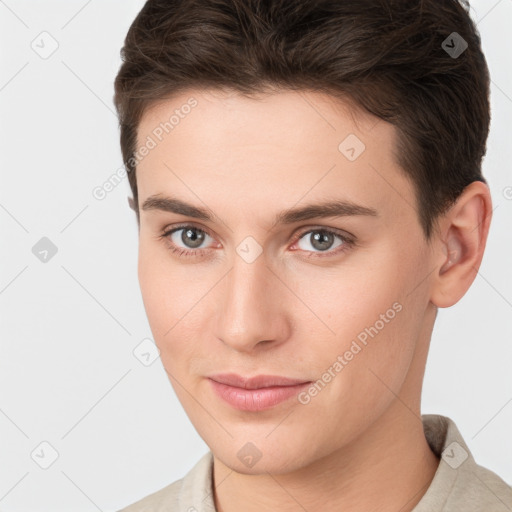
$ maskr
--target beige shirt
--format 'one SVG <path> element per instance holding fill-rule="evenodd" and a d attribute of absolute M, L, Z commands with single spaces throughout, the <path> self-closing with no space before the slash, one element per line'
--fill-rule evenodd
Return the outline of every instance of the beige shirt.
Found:
<path fill-rule="evenodd" d="M 440 458 L 440 462 L 430 486 L 420 501 L 412 512 L 512 512 L 512 488 L 493 472 L 477 465 L 454 422 L 449 418 L 438 415 L 423 415 L 422 419 L 426 438 L 431 448 Z M 181 479 L 117 512 L 217 512 L 213 501 L 212 484 L 213 457 L 211 451 L 204 455 L 188 473 Z"/>

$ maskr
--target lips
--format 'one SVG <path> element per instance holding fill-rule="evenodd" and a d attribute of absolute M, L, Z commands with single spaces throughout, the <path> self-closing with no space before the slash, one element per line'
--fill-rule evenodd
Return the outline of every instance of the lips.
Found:
<path fill-rule="evenodd" d="M 231 373 L 229 374 L 218 374 L 210 376 L 209 380 L 213 388 L 217 395 L 232 406 L 240 410 L 249 411 L 259 411 L 271 408 L 280 403 L 287 400 L 296 395 L 304 388 L 309 385 L 312 381 L 307 381 L 279 376 L 269 375 L 260 375 L 248 378 L 235 374 Z"/>
<path fill-rule="evenodd" d="M 266 388 L 276 386 L 291 386 L 308 382 L 302 379 L 293 379 L 279 376 L 267 375 L 259 375 L 248 379 L 232 373 L 230 374 L 219 374 L 210 376 L 209 378 L 217 382 L 231 386 L 246 389 L 255 389 Z"/>

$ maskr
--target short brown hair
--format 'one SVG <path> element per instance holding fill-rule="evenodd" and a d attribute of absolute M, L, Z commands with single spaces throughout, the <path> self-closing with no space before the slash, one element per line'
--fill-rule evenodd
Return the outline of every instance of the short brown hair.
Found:
<path fill-rule="evenodd" d="M 481 173 L 481 162 L 485 153 L 490 121 L 489 92 L 489 74 L 476 26 L 470 17 L 468 1 L 459 0 L 147 0 L 128 31 L 121 53 L 123 62 L 116 78 L 114 102 L 119 116 L 121 149 L 133 195 L 134 207 L 139 221 L 135 159 L 138 125 L 145 110 L 155 102 L 192 88 L 228 88 L 249 96 L 273 88 L 322 91 L 351 102 L 397 127 L 398 146 L 395 150 L 398 163 L 414 184 L 419 221 L 428 240 L 438 216 L 453 204 L 467 185 L 474 181 L 486 182 Z M 449 53 L 456 45 L 460 48 L 468 47 L 460 55 Z"/>

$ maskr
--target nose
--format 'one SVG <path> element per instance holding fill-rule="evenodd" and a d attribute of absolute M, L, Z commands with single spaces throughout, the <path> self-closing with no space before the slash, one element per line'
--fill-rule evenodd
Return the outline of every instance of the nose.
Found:
<path fill-rule="evenodd" d="M 218 302 L 216 328 L 216 336 L 226 345 L 237 351 L 244 352 L 251 352 L 257 347 L 274 347 L 283 342 L 290 336 L 290 327 L 291 323 L 286 308 L 286 288 L 276 276 L 275 271 L 269 268 L 263 254 L 250 264 L 236 253 L 231 269 L 223 280 L 222 284 L 216 291 L 218 295 Z"/>

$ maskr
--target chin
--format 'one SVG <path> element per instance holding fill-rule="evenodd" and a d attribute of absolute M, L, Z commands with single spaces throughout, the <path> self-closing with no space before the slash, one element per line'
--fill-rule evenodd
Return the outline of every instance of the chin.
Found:
<path fill-rule="evenodd" d="M 314 453 L 305 453 L 304 448 L 299 445 L 295 446 L 287 446 L 276 437 L 273 443 L 268 440 L 257 441 L 253 443 L 244 439 L 242 442 L 230 440 L 225 446 L 214 446 L 210 449 L 214 454 L 225 466 L 238 473 L 248 475 L 261 475 L 269 473 L 274 474 L 283 474 L 298 470 L 308 464 L 310 459 L 314 457 Z"/>

